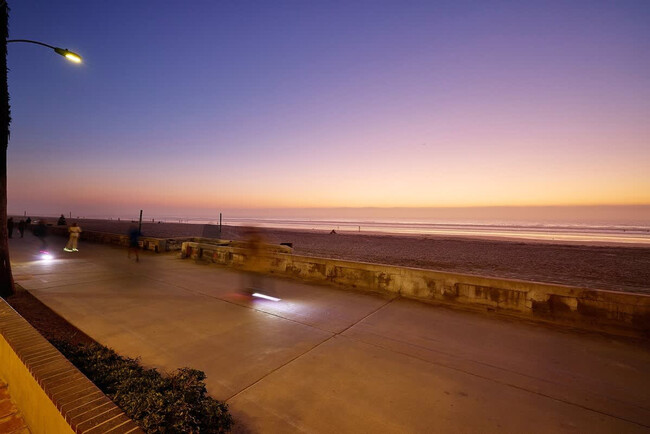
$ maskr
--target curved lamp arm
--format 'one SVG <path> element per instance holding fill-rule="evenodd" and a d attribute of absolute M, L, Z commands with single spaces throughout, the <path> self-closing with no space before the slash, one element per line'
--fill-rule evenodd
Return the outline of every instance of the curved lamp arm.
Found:
<path fill-rule="evenodd" d="M 18 42 L 29 43 L 39 45 L 49 48 L 53 50 L 58 54 L 65 57 L 69 60 L 75 63 L 81 63 L 82 59 L 80 55 L 69 50 L 57 47 L 44 43 L 37 41 L 22 39 L 14 39 L 12 40 L 8 40 L 5 42 L 10 43 Z"/>

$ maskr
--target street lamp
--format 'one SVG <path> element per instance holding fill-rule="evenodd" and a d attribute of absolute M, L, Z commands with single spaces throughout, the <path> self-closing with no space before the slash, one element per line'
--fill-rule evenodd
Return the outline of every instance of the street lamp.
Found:
<path fill-rule="evenodd" d="M 75 63 L 82 63 L 81 56 L 69 50 L 57 47 L 37 41 L 22 39 L 8 40 L 8 8 L 6 0 L 0 0 L 0 38 L 4 40 L 4 44 L 0 43 L 0 296 L 4 297 L 12 294 L 14 287 L 9 255 L 7 225 L 7 154 L 10 120 L 9 94 L 7 83 L 7 66 L 6 62 L 7 44 L 19 42 L 40 45 L 51 49 L 56 53 Z"/>
<path fill-rule="evenodd" d="M 75 63 L 81 63 L 82 59 L 80 55 L 69 50 L 57 47 L 37 41 L 22 39 L 14 39 L 12 40 L 7 40 L 6 43 L 13 43 L 17 42 L 28 43 L 44 46 L 53 50 L 58 54 L 65 57 L 69 60 Z"/>

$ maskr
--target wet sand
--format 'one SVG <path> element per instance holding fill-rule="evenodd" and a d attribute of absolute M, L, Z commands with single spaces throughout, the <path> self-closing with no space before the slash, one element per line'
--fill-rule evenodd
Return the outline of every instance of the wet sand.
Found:
<path fill-rule="evenodd" d="M 331 234 L 327 231 L 308 231 L 277 229 L 260 229 L 267 240 L 274 243 L 286 242 L 293 243 L 295 254 L 420 268 L 495 277 L 561 284 L 597 289 L 650 293 L 650 247 L 548 242 L 421 235 L 399 235 L 346 232 Z M 218 237 L 218 226 L 177 223 L 143 223 L 142 235 L 162 238 L 202 236 L 212 238 Z M 127 221 L 77 219 L 83 230 L 126 234 L 131 223 Z M 245 238 L 246 227 L 223 226 L 222 238 L 236 240 Z M 52 218 L 51 223 L 56 224 L 56 220 Z"/>

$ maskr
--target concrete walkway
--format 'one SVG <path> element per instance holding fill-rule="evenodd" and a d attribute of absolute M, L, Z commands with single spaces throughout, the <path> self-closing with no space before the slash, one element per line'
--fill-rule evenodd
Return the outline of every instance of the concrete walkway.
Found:
<path fill-rule="evenodd" d="M 37 259 L 38 240 L 27 234 L 25 239 L 9 240 L 15 280 L 89 336 L 127 356 L 140 358 L 144 364 L 167 370 L 188 366 L 205 371 L 210 394 L 228 403 L 237 423 L 235 432 L 386 433 L 461 432 L 501 433 L 562 432 L 616 433 L 650 432 L 650 350 L 647 344 L 569 331 L 490 316 L 457 311 L 398 298 L 269 278 L 262 285 L 283 299 L 279 302 L 251 299 L 238 294 L 245 276 L 232 270 L 197 264 L 173 255 L 143 254 L 140 264 L 126 258 L 126 250 L 103 245 L 81 243 L 79 253 L 64 253 L 62 238 L 50 237 L 56 257 L 51 263 Z"/>

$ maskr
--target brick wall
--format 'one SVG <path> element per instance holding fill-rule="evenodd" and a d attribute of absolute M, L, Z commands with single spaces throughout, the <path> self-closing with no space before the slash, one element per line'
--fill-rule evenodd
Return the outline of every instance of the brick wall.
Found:
<path fill-rule="evenodd" d="M 130 419 L 85 376 L 28 323 L 4 301 L 0 298 L 0 379 L 7 383 L 11 395 L 19 408 L 32 433 L 116 433 L 142 433 L 139 427 Z"/>

